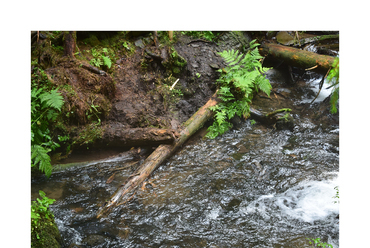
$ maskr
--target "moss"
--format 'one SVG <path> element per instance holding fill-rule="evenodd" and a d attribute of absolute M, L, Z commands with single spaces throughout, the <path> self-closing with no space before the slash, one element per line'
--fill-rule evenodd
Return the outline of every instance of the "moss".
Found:
<path fill-rule="evenodd" d="M 42 248 L 46 247 L 51 248 L 61 247 L 60 243 L 59 242 L 61 241 L 61 237 L 58 229 L 55 223 L 54 217 L 49 214 L 49 218 L 46 218 L 45 213 L 43 212 L 38 212 L 40 215 L 40 220 L 39 218 L 36 224 L 33 220 L 31 223 L 31 247 L 36 248 Z"/>
<path fill-rule="evenodd" d="M 180 56 L 174 48 L 171 48 L 170 51 L 170 55 L 168 60 L 163 63 L 164 67 L 168 70 L 173 74 L 179 74 L 184 66 L 188 63 L 187 62 L 181 55 Z"/>
<path fill-rule="evenodd" d="M 95 123 L 92 123 L 92 124 L 84 126 L 79 131 L 79 135 L 74 139 L 73 144 L 73 145 L 77 145 L 88 148 L 88 146 L 94 143 L 97 139 L 101 139 L 103 134 L 106 128 L 102 126 Z"/>
<path fill-rule="evenodd" d="M 83 40 L 84 43 L 93 47 L 100 45 L 101 43 L 95 35 L 91 35 L 90 37 Z"/>

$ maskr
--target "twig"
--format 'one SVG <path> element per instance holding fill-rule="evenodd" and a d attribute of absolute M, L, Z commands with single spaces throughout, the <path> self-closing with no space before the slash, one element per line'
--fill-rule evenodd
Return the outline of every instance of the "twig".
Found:
<path fill-rule="evenodd" d="M 274 93 L 276 92 L 273 92 L 275 96 L 276 100 L 277 99 L 280 105 L 280 102 L 276 94 Z"/>
<path fill-rule="evenodd" d="M 318 65 L 316 65 L 312 67 L 304 70 L 307 70 L 305 71 L 312 70 L 318 67 Z"/>
<path fill-rule="evenodd" d="M 328 74 L 331 69 L 331 67 L 327 72 L 326 74 L 322 79 L 320 83 L 319 90 L 315 98 L 311 101 L 310 105 L 315 101 L 320 93 L 324 83 L 324 81 Z"/>
<path fill-rule="evenodd" d="M 173 89 L 178 81 L 180 80 L 178 78 L 170 88 L 170 90 L 174 90 Z"/>
<path fill-rule="evenodd" d="M 298 33 L 299 32 L 295 31 L 297 38 L 299 46 L 301 46 Z"/>

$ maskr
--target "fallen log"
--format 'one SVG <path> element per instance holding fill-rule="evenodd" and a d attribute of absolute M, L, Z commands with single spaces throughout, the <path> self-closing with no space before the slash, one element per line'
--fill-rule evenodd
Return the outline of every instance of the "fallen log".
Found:
<path fill-rule="evenodd" d="M 316 72 L 325 74 L 332 66 L 335 58 L 330 56 L 324 55 L 320 55 L 313 52 L 306 51 L 291 47 L 276 44 L 268 43 L 264 43 L 259 49 L 260 54 L 263 56 L 271 56 L 276 59 L 282 60 L 292 66 L 307 69 L 311 69 Z"/>
<path fill-rule="evenodd" d="M 126 148 L 142 146 L 157 146 L 161 144 L 172 144 L 176 138 L 179 134 L 173 129 L 146 128 L 129 128 L 127 129 L 121 126 L 113 126 L 106 128 L 100 139 L 96 140 L 93 146 L 95 148 Z"/>
<path fill-rule="evenodd" d="M 95 67 L 89 64 L 83 63 L 81 63 L 82 68 L 86 69 L 94 73 L 101 75 L 104 75 L 102 76 L 106 75 L 106 72 L 98 69 L 98 68 Z"/>
<path fill-rule="evenodd" d="M 117 206 L 126 202 L 130 199 L 129 194 L 133 192 L 153 171 L 176 151 L 179 147 L 183 145 L 186 140 L 200 128 L 213 116 L 213 112 L 208 108 L 216 105 L 219 101 L 216 97 L 217 91 L 207 103 L 203 106 L 191 117 L 185 122 L 184 127 L 175 141 L 174 144 L 163 144 L 158 147 L 131 176 L 127 179 L 125 183 L 121 185 L 111 197 L 97 212 L 97 218 L 99 218 L 110 211 L 111 207 Z"/>

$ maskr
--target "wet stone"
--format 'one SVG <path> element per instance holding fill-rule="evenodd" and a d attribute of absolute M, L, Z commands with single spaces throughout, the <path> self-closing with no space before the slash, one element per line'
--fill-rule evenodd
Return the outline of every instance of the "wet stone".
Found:
<path fill-rule="evenodd" d="M 208 65 L 213 69 L 217 69 L 216 70 L 221 68 L 219 67 L 220 66 L 214 63 Z"/>
<path fill-rule="evenodd" d="M 90 246 L 94 246 L 102 244 L 105 242 L 105 237 L 101 235 L 93 234 L 88 236 L 82 241 L 85 243 Z"/>
<path fill-rule="evenodd" d="M 142 40 L 143 39 L 138 39 L 140 40 L 135 41 L 134 45 L 135 43 L 135 46 L 142 48 L 144 48 L 144 44 Z"/>
<path fill-rule="evenodd" d="M 239 206 L 242 201 L 239 199 L 238 199 L 235 198 L 231 200 L 225 208 L 225 210 L 230 211 L 235 210 L 238 206 L 239 208 Z"/>

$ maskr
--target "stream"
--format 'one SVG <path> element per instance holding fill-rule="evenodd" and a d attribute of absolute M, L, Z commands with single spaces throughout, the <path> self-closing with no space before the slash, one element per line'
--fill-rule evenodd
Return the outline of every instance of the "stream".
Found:
<path fill-rule="evenodd" d="M 256 123 L 252 125 L 250 120 L 245 121 L 240 128 L 231 131 L 213 140 L 201 139 L 193 144 L 185 146 L 156 170 L 150 178 L 144 190 L 139 190 L 130 202 L 113 209 L 110 214 L 100 219 L 96 219 L 96 211 L 132 173 L 137 165 L 116 172 L 111 183 L 106 182 L 114 173 L 109 170 L 133 164 L 136 160 L 128 154 L 53 173 L 50 179 L 41 178 L 32 180 L 31 195 L 32 200 L 38 197 L 38 190 L 43 190 L 49 198 L 57 199 L 55 203 L 50 206 L 63 239 L 63 247 L 311 247 L 306 238 L 318 238 L 339 248 L 339 203 L 334 203 L 335 187 L 339 185 L 339 125 L 316 125 L 309 117 L 301 115 L 293 110 L 295 122 L 294 130 L 279 130 Z M 312 95 L 300 92 L 290 107 L 313 99 Z M 313 79 L 311 90 L 315 91 L 320 79 Z M 321 101 L 326 97 L 320 96 L 316 101 Z"/>

